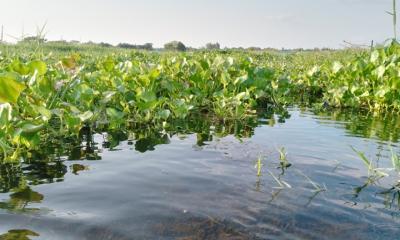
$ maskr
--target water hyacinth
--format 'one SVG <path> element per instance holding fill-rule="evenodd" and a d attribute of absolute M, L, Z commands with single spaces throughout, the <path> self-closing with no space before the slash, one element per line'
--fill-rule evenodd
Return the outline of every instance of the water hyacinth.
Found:
<path fill-rule="evenodd" d="M 83 52 L 66 54 L 54 52 L 45 54 L 45 46 L 40 54 L 27 56 L 20 52 L 15 56 L 4 55 L 0 63 L 0 102 L 10 110 L 2 110 L 2 121 L 8 120 L 0 137 L 8 156 L 17 150 L 35 148 L 42 137 L 49 134 L 64 136 L 77 136 L 83 127 L 95 128 L 100 125 L 111 129 L 123 126 L 130 122 L 143 123 L 166 122 L 176 119 L 183 119 L 199 113 L 211 115 L 219 119 L 244 119 L 257 113 L 256 109 L 275 108 L 284 108 L 289 105 L 296 104 L 325 108 L 344 108 L 367 109 L 373 112 L 400 111 L 400 58 L 400 47 L 398 42 L 393 41 L 388 46 L 370 50 L 347 50 L 295 53 L 287 55 L 270 52 L 243 52 L 239 51 L 170 53 L 134 52 L 125 51 L 93 55 Z M 14 137 L 18 132 L 25 132 L 24 136 Z M 24 129 L 29 127 L 29 135 Z M 284 166 L 288 164 L 282 159 Z"/>

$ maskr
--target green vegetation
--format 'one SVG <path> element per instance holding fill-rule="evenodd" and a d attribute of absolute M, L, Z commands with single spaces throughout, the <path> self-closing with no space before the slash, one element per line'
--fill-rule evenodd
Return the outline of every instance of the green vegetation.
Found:
<path fill-rule="evenodd" d="M 400 180 L 397 179 L 400 175 L 400 162 L 399 157 L 395 151 L 391 148 L 390 148 L 392 168 L 387 167 L 385 168 L 380 168 L 376 167 L 372 161 L 366 157 L 364 153 L 356 150 L 355 148 L 351 147 L 353 150 L 360 158 L 364 163 L 368 170 L 368 177 L 364 184 L 364 185 L 354 188 L 356 198 L 363 190 L 372 185 L 380 185 L 380 180 L 391 176 L 390 172 L 394 172 L 395 176 L 395 182 L 390 185 L 390 188 L 382 187 L 386 190 L 380 192 L 380 194 L 387 195 L 393 195 L 390 198 L 385 200 L 385 205 L 391 206 L 397 198 L 397 206 L 400 206 Z"/>
<path fill-rule="evenodd" d="M 173 42 L 166 43 L 164 46 L 165 50 L 170 51 L 186 51 L 186 47 L 182 42 L 178 41 L 171 41 Z"/>
<path fill-rule="evenodd" d="M 290 167 L 291 165 L 288 160 L 287 157 L 287 153 L 284 147 L 283 147 L 279 149 L 278 150 L 280 157 L 279 156 L 280 163 L 280 167 L 284 173 L 284 170 Z"/>
<path fill-rule="evenodd" d="M 134 123 L 146 124 L 168 122 L 175 119 L 184 119 L 194 114 L 206 114 L 220 120 L 233 119 L 243 119 L 255 115 L 257 109 L 280 108 L 294 104 L 313 106 L 317 108 L 342 108 L 365 109 L 371 112 L 400 111 L 400 46 L 396 40 L 384 47 L 377 47 L 371 50 L 351 49 L 335 51 L 301 52 L 286 53 L 262 51 L 199 51 L 182 53 L 174 52 L 141 52 L 95 45 L 78 45 L 58 43 L 45 43 L 37 41 L 12 45 L 1 45 L 0 64 L 0 153 L 5 161 L 18 161 L 19 154 L 28 149 L 35 149 L 42 142 L 53 137 L 76 137 L 82 129 L 116 129 Z"/>

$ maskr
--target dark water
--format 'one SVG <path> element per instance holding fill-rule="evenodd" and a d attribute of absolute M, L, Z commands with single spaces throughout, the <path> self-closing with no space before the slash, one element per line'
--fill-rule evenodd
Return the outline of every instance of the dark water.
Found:
<path fill-rule="evenodd" d="M 134 130 L 111 132 L 107 134 L 87 134 L 81 144 L 67 141 L 54 148 L 50 143 L 39 151 L 25 156 L 25 163 L 21 165 L 0 164 L 0 227 L 1 239 L 225 239 L 398 239 L 400 235 L 400 174 L 392 169 L 383 169 L 390 175 L 379 180 L 369 177 L 367 168 L 350 146 L 362 151 L 379 168 L 392 168 L 390 147 L 399 154 L 400 118 L 392 114 L 376 116 L 361 113 L 339 112 L 317 114 L 292 108 L 287 115 L 266 115 L 257 120 L 237 122 L 217 122 L 206 119 L 171 124 L 164 130 L 160 127 L 138 127 Z M 285 147 L 290 167 L 282 170 L 277 149 Z M 262 159 L 261 176 L 257 176 L 256 161 L 258 157 Z"/>

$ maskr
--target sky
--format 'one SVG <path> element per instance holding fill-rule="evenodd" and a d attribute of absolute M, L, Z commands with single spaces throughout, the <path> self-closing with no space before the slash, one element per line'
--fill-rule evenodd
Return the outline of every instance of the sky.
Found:
<path fill-rule="evenodd" d="M 320 47 L 341 48 L 345 41 L 357 44 L 370 44 L 371 40 L 382 42 L 393 36 L 392 18 L 384 11 L 390 11 L 392 7 L 392 0 L 140 0 L 4 0 L 0 0 L 0 25 L 4 26 L 5 40 L 14 41 L 23 35 L 34 35 L 40 27 L 46 25 L 45 30 L 46 38 L 52 40 L 70 40 L 104 42 L 115 44 L 122 42 L 141 44 L 149 42 L 160 48 L 164 43 L 174 40 L 182 41 L 186 46 L 200 47 L 209 42 L 219 42 L 221 46 L 240 47 L 308 48 Z"/>

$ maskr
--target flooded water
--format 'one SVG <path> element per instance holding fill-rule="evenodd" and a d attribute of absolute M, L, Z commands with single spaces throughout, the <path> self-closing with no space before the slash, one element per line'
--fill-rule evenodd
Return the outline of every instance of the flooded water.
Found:
<path fill-rule="evenodd" d="M 285 114 L 266 114 L 260 118 L 239 122 L 216 122 L 204 118 L 172 124 L 164 130 L 160 127 L 138 127 L 131 130 L 106 133 L 86 134 L 81 143 L 66 141 L 60 144 L 50 143 L 39 151 L 27 155 L 23 165 L 0 164 L 0 239 L 244 239 L 398 239 L 400 231 L 400 174 L 393 169 L 390 149 L 400 155 L 400 118 L 389 114 L 378 116 L 368 114 L 345 112 L 317 113 L 294 108 Z M 378 179 L 373 174 L 369 175 L 367 166 L 351 147 L 361 152 L 388 176 Z M 285 148 L 287 163 L 281 164 L 279 150 Z"/>

